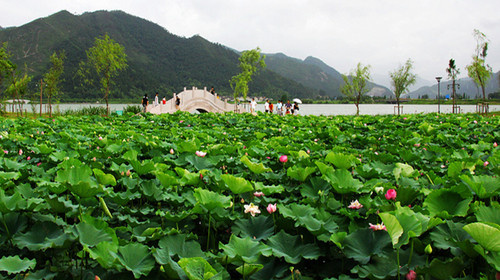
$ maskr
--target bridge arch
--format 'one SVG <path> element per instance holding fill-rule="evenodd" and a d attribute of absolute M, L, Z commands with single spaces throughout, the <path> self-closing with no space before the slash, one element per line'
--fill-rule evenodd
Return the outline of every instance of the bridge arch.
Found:
<path fill-rule="evenodd" d="M 147 107 L 147 111 L 153 114 L 173 113 L 177 111 L 175 104 L 175 100 L 177 96 L 180 98 L 180 103 L 179 110 L 191 112 L 195 110 L 209 112 L 216 112 L 218 113 L 234 111 L 242 112 L 246 111 L 241 106 L 227 103 L 227 100 L 221 100 L 217 94 L 213 94 L 207 91 L 206 88 L 200 90 L 194 87 L 188 91 L 185 87 L 183 91 L 174 95 L 174 97 L 166 102 L 166 104 L 160 104 L 156 106 L 152 103 Z"/>

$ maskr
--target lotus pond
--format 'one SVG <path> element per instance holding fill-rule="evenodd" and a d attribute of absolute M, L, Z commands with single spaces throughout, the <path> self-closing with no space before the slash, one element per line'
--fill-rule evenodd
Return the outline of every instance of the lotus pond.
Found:
<path fill-rule="evenodd" d="M 500 270 L 500 147 L 500 118 L 475 115 L 339 116 L 295 116 L 177 113 L 162 116 L 64 117 L 52 119 L 0 119 L 0 279 L 188 279 L 496 279 Z"/>

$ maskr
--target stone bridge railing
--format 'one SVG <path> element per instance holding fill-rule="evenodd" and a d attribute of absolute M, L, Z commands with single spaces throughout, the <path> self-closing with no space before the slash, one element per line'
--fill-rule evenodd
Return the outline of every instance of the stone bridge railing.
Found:
<path fill-rule="evenodd" d="M 238 105 L 227 103 L 227 100 L 221 100 L 217 94 L 213 94 L 207 91 L 206 87 L 202 90 L 194 87 L 190 90 L 184 89 L 183 91 L 177 94 L 174 93 L 174 97 L 166 102 L 166 104 L 160 104 L 156 106 L 152 103 L 147 107 L 146 111 L 154 114 L 173 113 L 177 111 L 175 104 L 176 96 L 180 98 L 180 103 L 179 110 L 191 112 L 197 110 L 201 112 L 217 112 L 217 113 L 234 111 L 237 112 L 245 112 L 244 108 Z"/>

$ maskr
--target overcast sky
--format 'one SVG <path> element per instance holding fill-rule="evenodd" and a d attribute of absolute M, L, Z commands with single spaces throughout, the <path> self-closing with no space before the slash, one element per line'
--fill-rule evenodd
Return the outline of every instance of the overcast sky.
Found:
<path fill-rule="evenodd" d="M 371 65 L 372 75 L 376 81 L 386 77 L 409 58 L 414 61 L 415 73 L 424 79 L 434 82 L 436 75 L 446 77 L 445 69 L 450 58 L 454 58 L 463 75 L 467 75 L 465 66 L 471 62 L 476 43 L 473 36 L 473 30 L 478 29 L 486 35 L 490 41 L 487 63 L 497 72 L 500 68 L 500 0 L 309 0 L 148 0 L 144 1 L 134 0 L 0 0 L 0 27 L 20 26 L 38 18 L 45 17 L 62 10 L 77 14 L 99 10 L 119 10 L 144 18 L 160 25 L 172 33 L 180 36 L 189 37 L 197 34 L 212 42 L 219 43 L 241 51 L 260 47 L 265 54 L 281 52 L 289 56 L 301 59 L 311 56 L 319 58 L 342 73 L 347 73 L 359 63 Z"/>

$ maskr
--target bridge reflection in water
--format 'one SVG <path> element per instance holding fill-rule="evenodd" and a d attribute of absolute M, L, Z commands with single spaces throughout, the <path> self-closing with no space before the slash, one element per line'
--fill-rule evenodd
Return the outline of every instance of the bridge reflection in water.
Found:
<path fill-rule="evenodd" d="M 247 112 L 242 106 L 228 103 L 227 100 L 221 100 L 217 93 L 213 94 L 208 91 L 206 87 L 203 89 L 199 89 L 194 87 L 190 90 L 184 89 L 183 91 L 177 94 L 174 93 L 174 97 L 166 101 L 166 104 L 160 104 L 156 106 L 153 104 L 148 105 L 146 111 L 155 114 L 173 113 L 177 111 L 175 104 L 176 97 L 180 97 L 180 103 L 179 110 L 191 112 L 197 111 L 202 112 L 215 112 L 219 113 L 232 111 L 239 112 Z"/>

